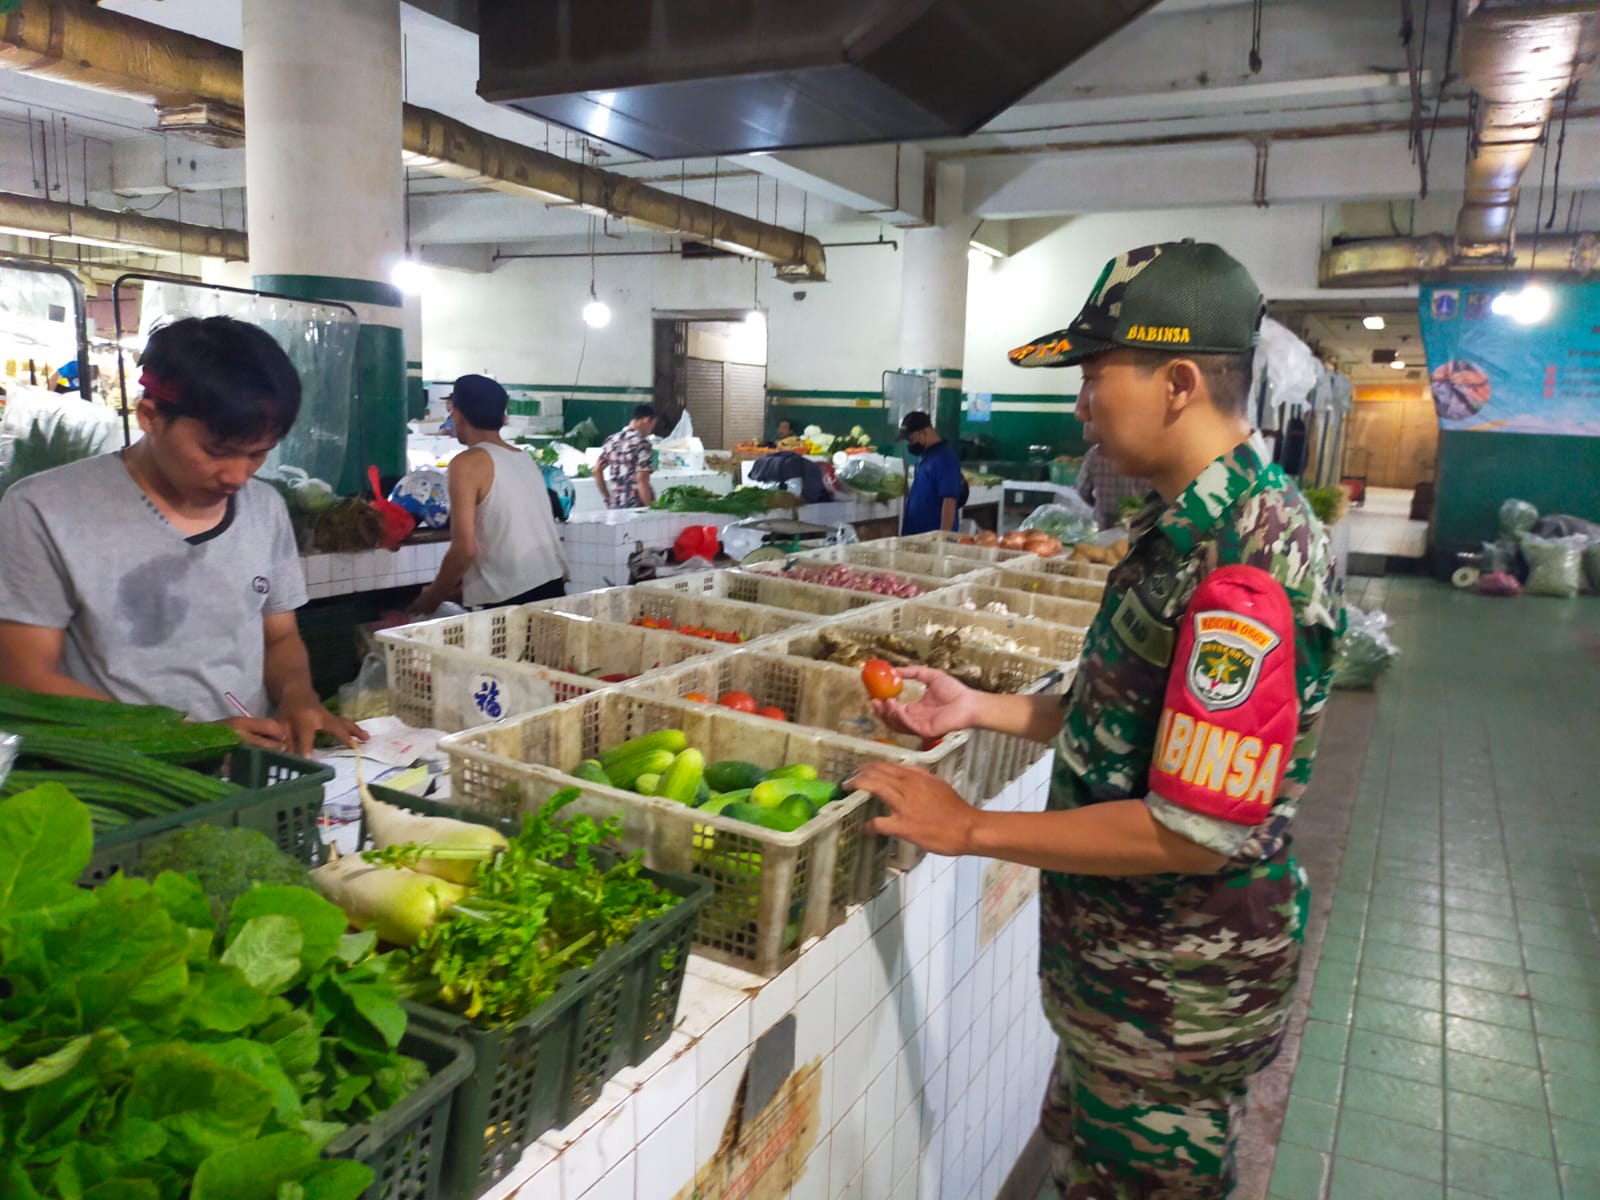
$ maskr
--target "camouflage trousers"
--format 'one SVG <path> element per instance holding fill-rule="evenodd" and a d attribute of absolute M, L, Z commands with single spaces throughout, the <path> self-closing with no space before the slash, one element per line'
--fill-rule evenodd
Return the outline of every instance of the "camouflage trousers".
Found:
<path fill-rule="evenodd" d="M 1247 1083 L 1278 1053 L 1296 980 L 1307 895 L 1303 875 L 1286 852 L 1273 860 L 1214 876 L 1101 879 L 1045 875 L 1042 899 L 1041 973 L 1046 1014 L 1061 1040 L 1057 1063 L 1043 1106 L 1041 1126 L 1051 1148 L 1053 1179 L 1065 1200 L 1225 1200 L 1235 1181 L 1234 1149 Z"/>

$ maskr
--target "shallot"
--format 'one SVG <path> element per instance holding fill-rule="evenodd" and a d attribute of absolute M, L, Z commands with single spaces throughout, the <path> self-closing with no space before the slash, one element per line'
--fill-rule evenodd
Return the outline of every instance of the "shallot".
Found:
<path fill-rule="evenodd" d="M 842 564 L 820 565 L 795 564 L 785 571 L 785 577 L 803 582 L 899 598 L 912 598 L 922 594 L 922 589 L 916 584 L 889 573 L 859 570 Z"/>

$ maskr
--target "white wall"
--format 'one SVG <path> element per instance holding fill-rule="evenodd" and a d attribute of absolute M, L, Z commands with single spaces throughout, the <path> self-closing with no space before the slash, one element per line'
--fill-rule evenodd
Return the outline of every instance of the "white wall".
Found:
<path fill-rule="evenodd" d="M 898 250 L 844 247 L 828 253 L 829 282 L 795 287 L 776 281 L 770 266 L 729 259 L 683 261 L 675 256 L 598 258 L 595 269 L 597 293 L 612 309 L 611 323 L 602 330 L 587 330 L 579 315 L 589 290 L 590 264 L 585 258 L 510 260 L 484 275 L 426 268 L 422 295 L 424 378 L 442 379 L 473 371 L 489 373 L 506 382 L 598 386 L 648 386 L 652 377 L 652 313 L 657 310 L 748 309 L 755 298 L 767 313 L 769 386 L 877 391 L 883 370 L 895 365 L 901 267 Z M 843 240 L 860 240 L 858 229 L 828 232 Z"/>
<path fill-rule="evenodd" d="M 1316 283 L 1323 236 L 1323 208 L 1318 204 L 1264 208 L 1244 207 L 1096 214 L 1068 219 L 1062 227 L 989 266 L 975 265 L 969 273 L 964 385 L 968 391 L 1039 394 L 1074 394 L 1079 387 L 1077 369 L 1024 369 L 1011 366 L 1006 352 L 1042 334 L 1064 328 L 1078 312 L 1108 258 L 1137 246 L 1187 237 L 1219 243 L 1249 269 L 1268 300 L 1415 295 L 1415 289 L 1320 291 Z"/>

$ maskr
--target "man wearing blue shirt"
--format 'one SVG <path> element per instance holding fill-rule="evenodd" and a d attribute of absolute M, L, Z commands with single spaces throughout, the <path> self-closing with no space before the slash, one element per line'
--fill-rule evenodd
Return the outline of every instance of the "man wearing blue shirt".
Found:
<path fill-rule="evenodd" d="M 953 531 L 957 528 L 964 487 L 957 450 L 937 434 L 927 413 L 914 410 L 903 418 L 898 433 L 919 460 L 903 511 L 902 534 L 908 536 L 936 530 Z"/>

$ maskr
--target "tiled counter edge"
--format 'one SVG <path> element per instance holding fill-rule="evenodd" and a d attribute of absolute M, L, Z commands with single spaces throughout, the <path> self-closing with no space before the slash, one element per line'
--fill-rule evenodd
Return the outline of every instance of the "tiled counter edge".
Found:
<path fill-rule="evenodd" d="M 1040 1009 L 1037 963 L 1038 897 L 1034 890 L 1015 911 L 993 907 L 996 878 L 1016 884 L 986 860 L 929 857 L 807 949 L 793 966 L 769 982 L 692 958 L 674 1035 L 656 1055 L 608 1082 L 601 1099 L 569 1127 L 548 1134 L 528 1150 L 515 1172 L 485 1195 L 496 1200 L 672 1200 L 716 1152 L 756 1040 L 791 1012 L 795 1018 L 795 1068 L 819 1062 L 822 1075 L 814 1145 L 789 1194 L 796 1200 L 993 1200 L 1034 1126 L 1056 1043 Z M 988 808 L 1035 810 L 1043 808 L 1051 763 L 1046 755 L 987 803 Z"/>

